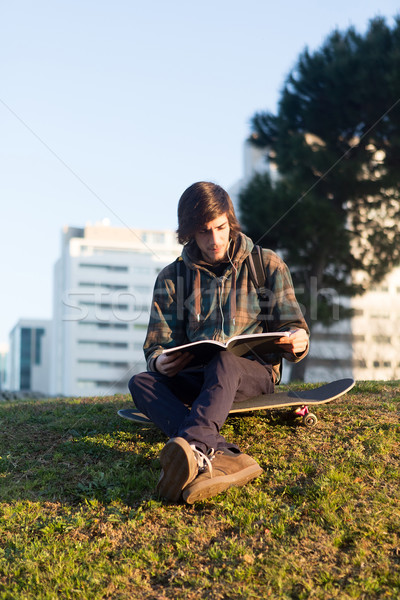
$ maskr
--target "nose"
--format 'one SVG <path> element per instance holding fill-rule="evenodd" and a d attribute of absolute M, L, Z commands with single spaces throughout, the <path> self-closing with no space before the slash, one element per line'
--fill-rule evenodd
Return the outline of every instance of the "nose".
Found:
<path fill-rule="evenodd" d="M 217 246 L 219 245 L 221 234 L 218 230 L 219 229 L 215 229 L 214 231 L 213 229 L 211 236 L 214 245 L 215 244 Z"/>
<path fill-rule="evenodd" d="M 212 230 L 211 235 L 212 242 L 214 245 L 218 245 L 218 231 L 214 230 Z"/>

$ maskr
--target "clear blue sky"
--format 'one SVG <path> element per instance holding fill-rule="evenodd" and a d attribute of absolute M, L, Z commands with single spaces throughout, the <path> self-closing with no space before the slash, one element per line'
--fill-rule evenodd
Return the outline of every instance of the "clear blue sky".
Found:
<path fill-rule="evenodd" d="M 249 120 L 256 110 L 275 110 L 284 80 L 303 48 L 316 49 L 336 26 L 343 30 L 352 25 L 363 34 L 370 19 L 378 14 L 387 17 L 389 25 L 400 10 L 395 0 L 337 0 L 327 3 L 316 0 L 274 2 L 266 0 L 205 0 L 196 3 L 180 0 L 138 2 L 134 0 L 35 0 L 0 2 L 0 46 L 2 59 L 0 77 L 0 187 L 1 209 L 0 232 L 0 342 L 8 340 L 8 333 L 19 318 L 51 317 L 53 265 L 59 255 L 60 233 L 63 224 L 80 226 L 108 217 L 114 226 L 176 228 L 176 203 L 183 190 L 195 180 L 210 179 L 228 188 L 242 176 L 242 145 L 249 132 Z"/>

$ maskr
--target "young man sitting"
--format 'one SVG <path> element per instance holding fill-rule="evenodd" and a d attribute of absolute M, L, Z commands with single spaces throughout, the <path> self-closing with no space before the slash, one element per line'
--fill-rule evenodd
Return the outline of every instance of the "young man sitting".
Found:
<path fill-rule="evenodd" d="M 262 249 L 262 259 L 265 275 L 266 300 L 262 301 L 254 283 L 249 262 L 254 243 L 241 232 L 229 194 L 218 185 L 208 182 L 199 182 L 190 186 L 181 196 L 178 207 L 178 240 L 183 246 L 181 258 L 164 268 L 160 273 L 155 284 L 149 325 L 144 347 L 148 371 L 134 376 L 128 384 L 136 406 L 170 438 L 160 454 L 162 470 L 157 487 L 158 494 L 173 502 L 183 500 L 189 504 L 216 495 L 233 485 L 240 486 L 261 474 L 262 470 L 256 461 L 222 436 L 220 432 L 234 402 L 273 392 L 282 356 L 293 362 L 301 360 L 308 351 L 308 329 L 296 299 L 289 270 L 283 261 L 271 250 Z M 171 355 L 163 354 L 163 350 L 191 342 L 208 339 L 226 341 L 235 335 L 260 333 L 265 331 L 290 332 L 290 337 L 277 338 L 276 352 L 261 356 L 251 351 L 243 357 L 239 357 L 223 350 L 200 367 L 191 367 L 192 354 L 186 351 Z"/>

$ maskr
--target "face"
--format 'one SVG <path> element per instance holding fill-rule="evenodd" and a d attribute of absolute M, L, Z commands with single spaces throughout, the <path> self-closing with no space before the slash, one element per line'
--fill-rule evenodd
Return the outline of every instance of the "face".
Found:
<path fill-rule="evenodd" d="M 219 262 L 226 258 L 229 242 L 230 229 L 228 219 L 226 214 L 224 214 L 211 221 L 206 223 L 202 229 L 196 233 L 194 237 L 204 260 L 211 264 Z"/>

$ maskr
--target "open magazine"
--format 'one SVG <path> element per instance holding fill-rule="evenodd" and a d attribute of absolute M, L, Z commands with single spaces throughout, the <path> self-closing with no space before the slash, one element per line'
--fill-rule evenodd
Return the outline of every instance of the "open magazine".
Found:
<path fill-rule="evenodd" d="M 284 332 L 274 332 L 240 335 L 230 338 L 226 343 L 214 340 L 202 340 L 193 342 L 176 347 L 164 350 L 163 353 L 169 355 L 178 352 L 189 352 L 193 355 L 194 359 L 190 362 L 190 366 L 207 363 L 218 351 L 227 351 L 232 353 L 237 356 L 243 356 L 252 353 L 256 356 L 281 351 L 275 344 L 277 340 L 283 337 L 289 337 L 290 332 L 286 331 Z"/>

